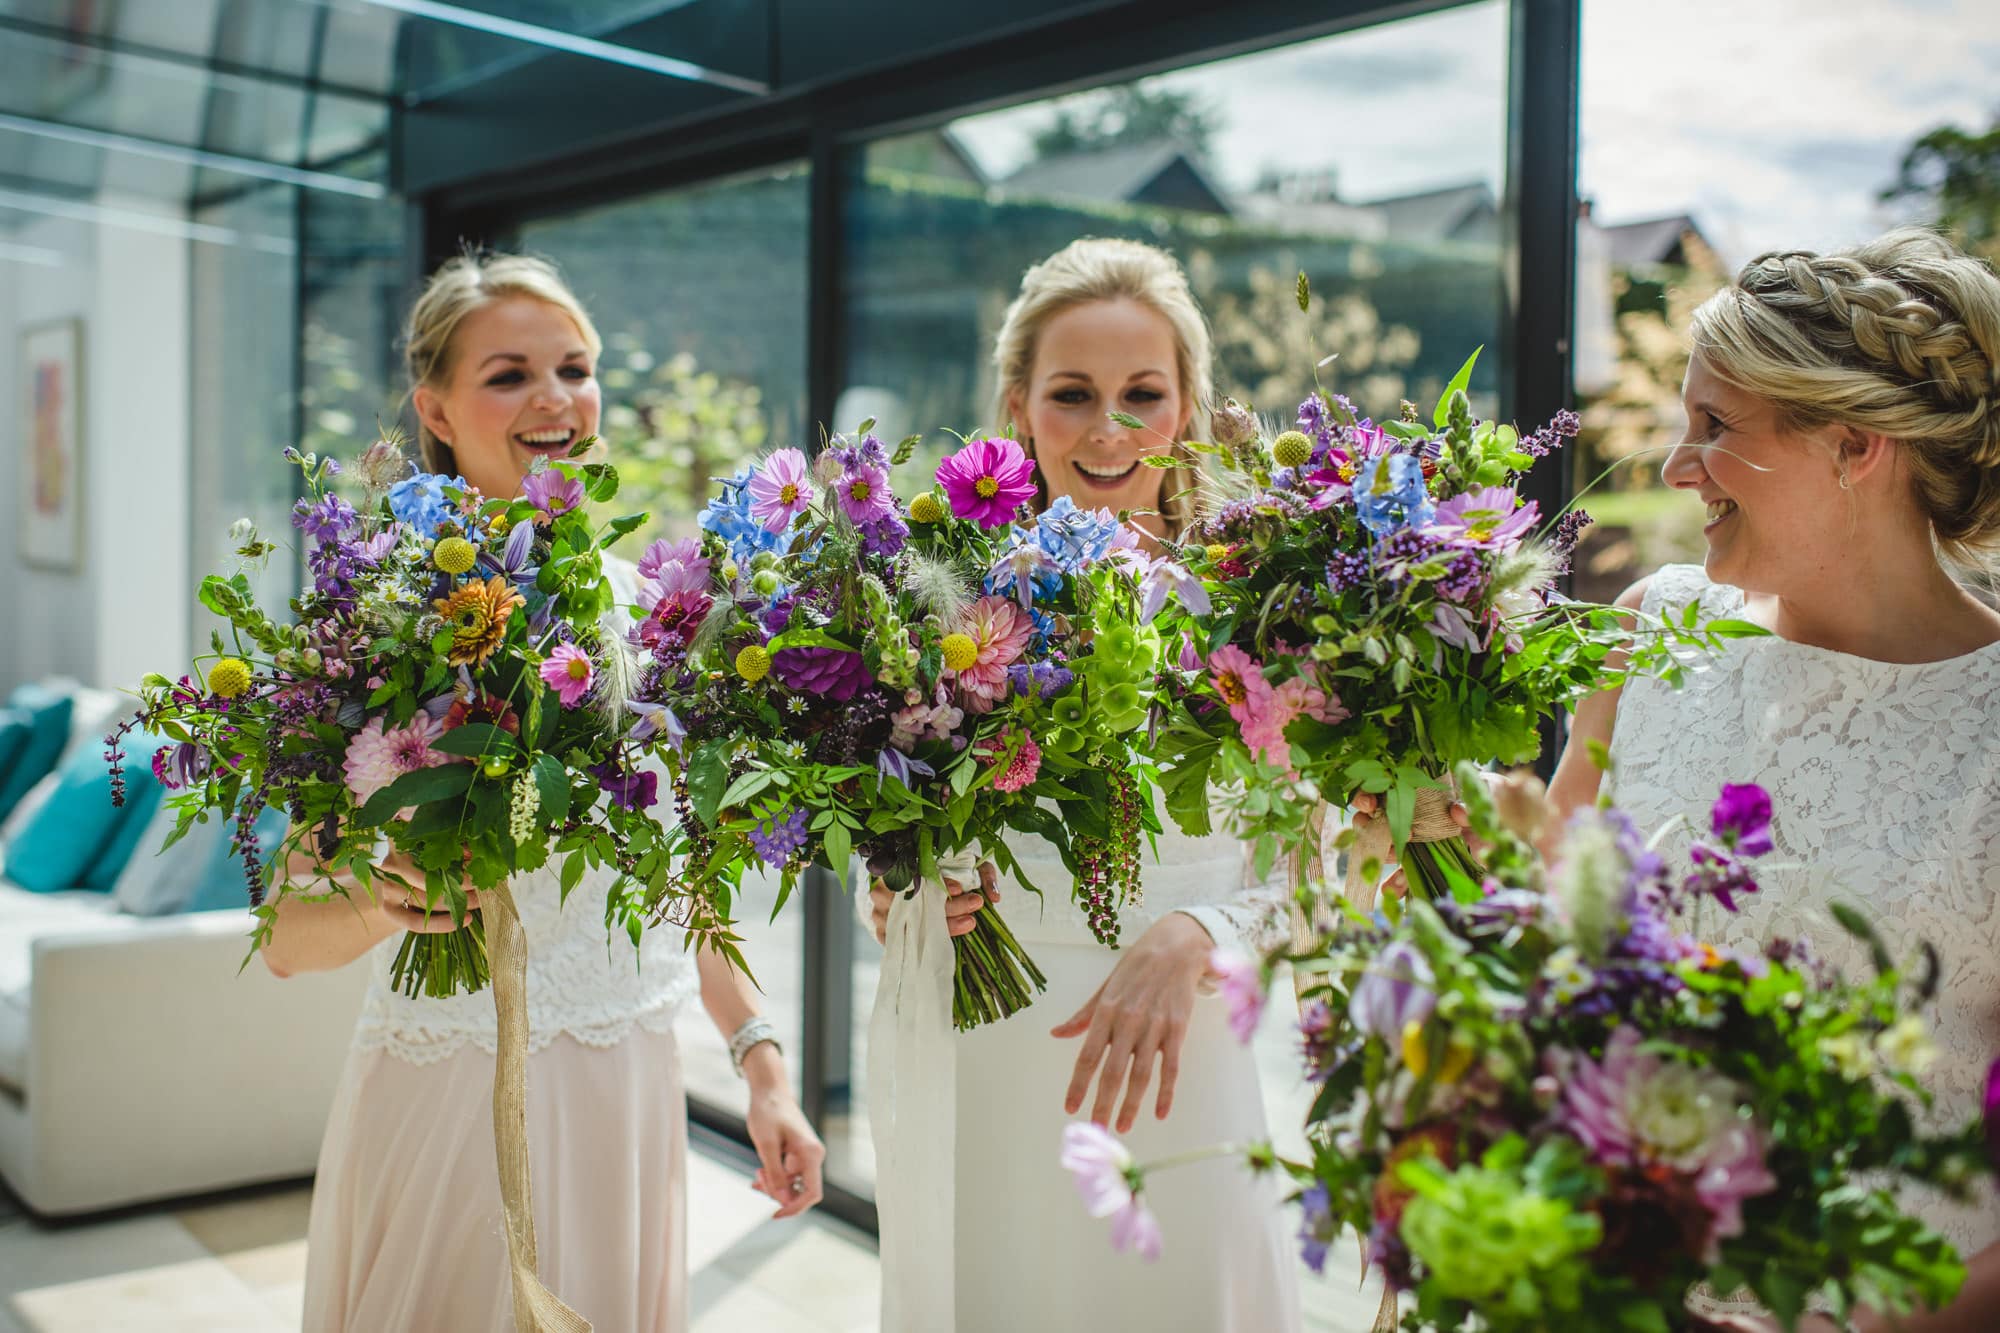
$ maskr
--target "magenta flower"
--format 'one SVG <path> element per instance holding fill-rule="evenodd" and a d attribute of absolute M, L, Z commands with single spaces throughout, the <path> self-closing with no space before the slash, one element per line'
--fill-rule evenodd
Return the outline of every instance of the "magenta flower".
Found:
<path fill-rule="evenodd" d="M 952 511 L 958 518 L 976 521 L 983 528 L 996 528 L 1011 522 L 1019 506 L 1034 497 L 1034 464 L 1015 441 L 1003 438 L 974 440 L 940 462 L 935 477 L 944 487 Z"/>
<path fill-rule="evenodd" d="M 1134 1250 L 1150 1262 L 1159 1258 L 1163 1247 L 1159 1223 L 1142 1201 L 1143 1179 L 1128 1150 L 1111 1133 L 1091 1122 L 1069 1123 L 1064 1130 L 1060 1163 L 1073 1174 L 1087 1211 L 1094 1218 L 1112 1217 L 1112 1243 L 1117 1250 Z"/>
<path fill-rule="evenodd" d="M 1260 968 L 1255 961 L 1237 952 L 1218 948 L 1210 953 L 1207 972 L 1216 980 L 1217 989 L 1228 1005 L 1230 1030 L 1240 1043 L 1247 1045 L 1253 1038 L 1260 1020 L 1266 997 Z"/>
<path fill-rule="evenodd" d="M 579 508 L 584 503 L 585 493 L 581 480 L 554 469 L 550 469 L 532 474 L 523 482 L 522 495 L 533 503 L 542 516 L 541 521 L 552 521 Z"/>
<path fill-rule="evenodd" d="M 589 657 L 572 644 L 562 644 L 553 650 L 539 668 L 540 679 L 556 693 L 563 709 L 573 709 L 583 700 L 594 682 L 594 667 Z"/>
<path fill-rule="evenodd" d="M 1437 505 L 1433 518 L 1424 530 L 1427 535 L 1444 539 L 1461 546 L 1506 550 L 1514 548 L 1532 527 L 1538 515 L 1538 505 L 1533 500 L 1521 505 L 1515 491 L 1506 487 L 1486 487 L 1456 496 Z"/>
<path fill-rule="evenodd" d="M 1770 852 L 1774 846 L 1771 834 L 1772 802 L 1767 790 L 1756 784 L 1725 784 L 1712 809 L 1711 815 L 1713 832 L 1733 851 L 1743 856 L 1759 856 Z"/>
<path fill-rule="evenodd" d="M 386 728 L 384 716 L 374 717 L 351 739 L 342 762 L 346 783 L 357 803 L 364 803 L 376 793 L 405 774 L 453 761 L 451 756 L 431 751 L 430 745 L 444 734 L 443 722 L 420 710 L 407 725 L 399 728 Z"/>
<path fill-rule="evenodd" d="M 750 515 L 768 532 L 783 533 L 811 504 L 816 494 L 808 477 L 808 462 L 800 450 L 789 448 L 775 453 L 754 473 L 748 485 L 748 493 L 751 498 Z"/>
<path fill-rule="evenodd" d="M 782 684 L 795 691 L 824 696 L 838 702 L 848 702 L 874 681 L 860 653 L 827 647 L 783 648 L 773 656 L 772 673 Z"/>
<path fill-rule="evenodd" d="M 1989 1069 L 1983 1099 L 1983 1120 L 1986 1143 L 1990 1162 L 1995 1172 L 2000 1174 L 2000 1059 L 1996 1059 Z"/>
<path fill-rule="evenodd" d="M 836 498 L 846 516 L 858 526 L 879 521 L 897 513 L 896 498 L 890 486 L 888 469 L 858 456 L 850 466 L 839 475 L 834 484 Z"/>
<path fill-rule="evenodd" d="M 1716 1071 L 1640 1049 L 1642 1038 L 1635 1027 L 1621 1024 L 1609 1039 L 1601 1063 L 1578 1054 L 1569 1063 L 1563 1091 L 1558 1117 L 1599 1162 L 1610 1165 L 1663 1165 L 1684 1173 L 1714 1220 L 1702 1261 L 1715 1262 L 1720 1239 L 1742 1234 L 1742 1201 L 1770 1191 L 1778 1183 L 1765 1167 L 1763 1132 L 1744 1113 L 1737 1085 Z"/>

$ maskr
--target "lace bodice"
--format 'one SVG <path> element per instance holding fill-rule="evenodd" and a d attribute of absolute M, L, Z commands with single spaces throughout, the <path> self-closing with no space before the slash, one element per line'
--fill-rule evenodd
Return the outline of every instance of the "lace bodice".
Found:
<path fill-rule="evenodd" d="M 1181 832 L 1170 817 L 1163 819 L 1157 846 L 1141 845 L 1143 902 L 1122 909 L 1120 943 L 1130 943 L 1157 919 L 1176 910 L 1197 919 L 1220 947 L 1254 955 L 1287 941 L 1287 896 L 1282 865 L 1264 882 L 1256 881 L 1248 845 L 1220 831 L 1198 839 Z M 1002 906 L 1007 922 L 1022 942 L 1095 943 L 1082 908 L 1074 901 L 1072 877 L 1051 845 L 1038 838 L 1020 838 L 1009 843 L 1026 875 L 1042 893 L 1041 899 L 1011 883 L 1002 883 Z"/>
<path fill-rule="evenodd" d="M 510 881 L 528 944 L 527 985 L 531 1050 L 541 1050 L 562 1033 L 596 1048 L 616 1045 L 636 1026 L 660 1034 L 671 1030 L 678 1007 L 699 990 L 698 974 L 680 932 L 666 926 L 649 927 L 636 949 L 622 930 L 608 930 L 604 918 L 605 894 L 616 874 L 608 867 L 586 873 L 564 903 L 560 894 L 558 859 L 540 871 L 516 876 Z M 494 998 L 486 991 L 443 999 L 409 998 L 390 988 L 390 968 L 404 936 L 398 933 L 375 947 L 370 958 L 371 976 L 355 1038 L 356 1045 L 422 1064 L 442 1060 L 470 1045 L 491 1054 L 498 1049 Z M 636 599 L 636 569 L 628 562 L 607 556 L 606 569 L 622 606 Z M 656 805 L 653 815 L 671 819 L 671 809 Z"/>
<path fill-rule="evenodd" d="M 1737 641 L 1713 661 L 1692 660 L 1683 689 L 1638 679 L 1625 686 L 1615 721 L 1611 786 L 1615 802 L 1649 830 L 1680 816 L 1699 831 L 1723 781 L 1757 781 L 1772 794 L 1776 848 L 1764 864 L 1797 863 L 1797 870 L 1767 869 L 1738 914 L 1705 921 L 1727 943 L 1757 948 L 1774 935 L 1807 939 L 1817 955 L 1848 975 L 1866 975 L 1867 956 L 1830 917 L 1826 905 L 1836 897 L 1861 905 L 1899 962 L 1913 958 L 1926 940 L 1940 950 L 1942 970 L 1933 1031 L 1941 1056 L 1928 1079 L 1937 1096 L 1932 1125 L 1962 1124 L 1978 1115 L 1986 1070 L 2000 1050 L 2000 718 L 2000 644 L 1939 663 L 1892 665 L 1772 638 Z M 1671 612 L 1699 599 L 1707 615 L 1739 615 L 1745 598 L 1739 590 L 1709 582 L 1699 566 L 1668 566 L 1653 577 L 1643 605 L 1646 612 Z M 1974 1210 L 1922 1203 L 1923 1215 L 1964 1250 L 1975 1250 L 2000 1238 L 2000 1205 L 1989 1190 Z M 1667 850 L 1684 851 L 1691 834 L 1687 822 L 1668 835 Z"/>

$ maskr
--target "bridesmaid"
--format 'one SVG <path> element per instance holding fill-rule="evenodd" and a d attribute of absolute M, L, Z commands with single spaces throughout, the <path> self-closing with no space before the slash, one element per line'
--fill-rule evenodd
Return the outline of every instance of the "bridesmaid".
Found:
<path fill-rule="evenodd" d="M 528 1132 L 542 1280 L 599 1330 L 681 1333 L 687 1328 L 686 1107 L 673 1023 L 681 1006 L 698 993 L 750 1086 L 749 1127 L 762 1164 L 755 1181 L 788 1217 L 819 1201 L 823 1150 L 792 1096 L 772 1025 L 758 1015 L 754 988 L 712 950 L 690 956 L 674 931 L 654 927 L 636 948 L 620 933 L 607 937 L 598 899 L 611 871 L 587 874 L 566 910 L 553 866 L 511 881 L 529 943 Z M 514 1329 L 490 1109 L 498 1031 L 490 994 L 410 999 L 388 985 L 389 968 L 404 932 L 450 931 L 449 913 L 426 914 L 424 901 L 378 879 L 376 895 L 284 900 L 263 960 L 278 977 L 367 961 L 373 975 L 323 1144 L 310 1212 L 304 1327 L 310 1333 Z M 468 255 L 434 273 L 409 317 L 408 359 L 426 471 L 462 477 L 486 496 L 515 495 L 535 458 L 556 458 L 598 429 L 597 336 L 586 312 L 553 268 L 533 258 Z M 636 601 L 637 570 L 616 558 L 607 563 L 621 603 Z M 307 855 L 287 868 L 296 882 L 323 876 Z M 392 857 L 391 867 L 420 884 L 422 873 Z"/>
<path fill-rule="evenodd" d="M 956 1037 L 956 1181 L 880 1179 L 886 1326 L 893 1333 L 998 1333 L 1002 1330 L 1200 1329 L 1207 1333 L 1279 1333 L 1300 1327 L 1295 1261 L 1283 1231 L 1278 1186 L 1225 1159 L 1163 1174 L 1149 1191 L 1170 1258 L 1154 1264 L 1111 1252 L 1103 1225 L 1087 1217 L 1057 1156 L 1063 1123 L 1080 1113 L 1119 1131 L 1140 1159 L 1267 1136 L 1253 1055 L 1231 1035 L 1222 1003 L 1202 997 L 1208 959 L 1218 946 L 1254 952 L 1284 935 L 1283 894 L 1251 883 L 1244 847 L 1228 836 L 1188 839 L 1168 822 L 1144 874 L 1145 904 L 1123 912 L 1123 947 L 1112 954 L 1096 941 L 1066 891 L 1070 877 L 1051 847 L 1025 841 L 1015 848 L 1027 877 L 1048 893 L 1039 903 L 1025 891 L 1010 894 L 1009 924 L 1050 980 L 1031 1011 Z M 1188 498 L 1167 495 L 1164 479 L 1181 475 L 1138 460 L 1205 429 L 1211 380 L 1209 332 L 1175 259 L 1154 247 L 1122 240 L 1079 240 L 1028 270 L 997 339 L 998 410 L 1037 462 L 1038 509 L 1066 496 L 1081 508 L 1139 511 L 1149 547 L 1191 518 Z M 971 929 L 975 910 L 1000 893 L 987 866 L 983 887 L 953 900 L 952 933 Z M 870 895 L 878 940 L 903 900 L 878 885 Z M 1112 412 L 1131 414 L 1147 428 L 1133 431 L 1109 419 Z M 942 1288 L 949 1299 L 926 1308 L 920 1301 Z M 1216 902 L 1218 885 L 1241 888 Z"/>

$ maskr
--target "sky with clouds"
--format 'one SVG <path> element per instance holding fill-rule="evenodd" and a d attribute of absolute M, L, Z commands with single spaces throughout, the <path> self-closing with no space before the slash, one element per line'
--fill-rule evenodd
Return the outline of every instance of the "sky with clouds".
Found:
<path fill-rule="evenodd" d="M 1865 237 L 1898 218 L 1875 201 L 1911 139 L 1945 122 L 1981 129 L 2000 114 L 2000 0 L 1584 0 L 1580 188 L 1606 223 L 1690 212 L 1731 264 L 1774 246 L 1832 247 Z M 1341 197 L 1361 201 L 1477 179 L 1498 184 L 1504 156 L 1506 8 L 1496 0 L 1162 76 L 1161 84 L 1194 91 L 1222 112 L 1224 127 L 1214 146 L 1215 171 L 1229 186 L 1245 187 L 1264 169 L 1337 172 Z M 1002 176 L 1026 158 L 1033 132 L 1054 114 L 1046 102 L 960 121 L 955 129 L 988 171 Z"/>

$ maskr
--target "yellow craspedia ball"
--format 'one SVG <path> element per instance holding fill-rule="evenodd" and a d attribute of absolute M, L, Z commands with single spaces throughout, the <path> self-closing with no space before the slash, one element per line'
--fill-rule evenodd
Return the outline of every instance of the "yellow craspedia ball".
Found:
<path fill-rule="evenodd" d="M 1273 458 L 1281 468 L 1301 468 L 1310 461 L 1313 445 L 1311 439 L 1301 431 L 1294 430 L 1281 433 L 1272 443 Z"/>
<path fill-rule="evenodd" d="M 208 675 L 208 684 L 212 693 L 224 699 L 233 699 L 245 693 L 251 684 L 251 671 L 248 665 L 240 659 L 228 657 L 221 659 L 210 668 Z"/>
<path fill-rule="evenodd" d="M 454 575 L 464 574 L 472 569 L 476 561 L 476 548 L 466 539 L 459 537 L 447 537 L 437 543 L 433 555 L 433 561 L 437 568 L 447 574 Z"/>
<path fill-rule="evenodd" d="M 1211 562 L 1219 562 L 1226 558 L 1229 553 L 1229 546 L 1222 544 L 1209 544 L 1204 549 L 1204 553 Z"/>
<path fill-rule="evenodd" d="M 769 675 L 772 661 L 770 653 L 760 645 L 751 644 L 740 650 L 735 659 L 734 664 L 737 675 L 748 683 L 757 683 Z"/>
<path fill-rule="evenodd" d="M 953 633 L 945 636 L 941 645 L 944 663 L 947 669 L 958 672 L 970 669 L 978 659 L 977 643 L 970 637 L 961 633 Z"/>
<path fill-rule="evenodd" d="M 918 495 L 911 501 L 908 512 L 910 520 L 917 524 L 930 524 L 942 521 L 945 516 L 944 507 L 933 493 L 927 492 Z"/>

